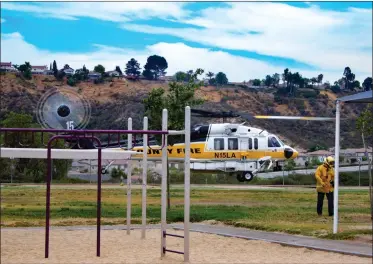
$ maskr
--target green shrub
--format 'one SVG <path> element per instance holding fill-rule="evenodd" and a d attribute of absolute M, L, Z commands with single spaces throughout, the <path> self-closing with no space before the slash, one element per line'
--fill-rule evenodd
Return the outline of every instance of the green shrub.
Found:
<path fill-rule="evenodd" d="M 73 77 L 69 77 L 71 78 L 68 78 L 67 83 L 69 86 L 75 86 L 77 82 Z"/>

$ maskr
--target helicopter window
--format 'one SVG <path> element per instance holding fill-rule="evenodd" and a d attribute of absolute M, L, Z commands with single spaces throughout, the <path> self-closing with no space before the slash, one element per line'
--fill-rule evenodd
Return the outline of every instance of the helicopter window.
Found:
<path fill-rule="evenodd" d="M 281 147 L 281 145 L 278 140 L 274 137 L 272 136 L 273 137 L 268 137 L 268 147 Z"/>
<path fill-rule="evenodd" d="M 231 150 L 237 150 L 238 148 L 238 139 L 236 138 L 229 138 L 228 141 L 228 149 Z"/>
<path fill-rule="evenodd" d="M 258 149 L 258 139 L 256 138 L 254 138 L 254 148 L 257 149 Z"/>
<path fill-rule="evenodd" d="M 215 139 L 214 140 L 214 149 L 217 150 L 224 150 L 224 139 L 222 138 L 217 138 Z"/>
<path fill-rule="evenodd" d="M 285 145 L 280 139 L 276 137 L 276 138 L 279 142 L 281 146 L 285 146 Z"/>
<path fill-rule="evenodd" d="M 249 149 L 252 149 L 253 145 L 252 140 L 252 138 L 249 138 Z"/>

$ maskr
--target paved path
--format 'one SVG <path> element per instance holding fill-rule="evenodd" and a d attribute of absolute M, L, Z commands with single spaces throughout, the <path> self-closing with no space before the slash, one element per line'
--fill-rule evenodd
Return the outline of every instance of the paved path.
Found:
<path fill-rule="evenodd" d="M 359 256 L 364 257 L 373 257 L 372 244 L 352 242 L 351 241 L 329 240 L 303 236 L 253 230 L 242 228 L 230 227 L 217 225 L 197 224 L 191 224 L 189 229 L 193 232 L 198 232 L 214 234 L 231 237 L 253 240 L 260 240 L 273 243 L 277 243 L 288 246 L 303 247 L 311 249 Z M 82 230 L 91 230 L 95 232 L 97 226 L 71 226 L 55 227 L 53 226 L 49 229 Z M 126 226 L 122 225 L 118 225 L 114 226 L 101 226 L 101 230 L 126 230 Z M 2 232 L 9 230 L 19 229 L 29 229 L 44 230 L 45 227 L 21 227 L 17 228 L 2 228 Z M 183 230 L 183 224 L 169 224 L 167 229 Z M 146 229 L 159 229 L 161 225 L 148 225 Z M 133 225 L 130 229 L 139 229 L 142 227 L 138 225 Z M 172 231 L 168 231 L 168 233 L 172 233 Z"/>
<path fill-rule="evenodd" d="M 258 173 L 257 176 L 261 178 L 270 178 L 286 176 L 293 174 L 302 174 L 306 175 L 309 174 L 313 174 L 316 168 L 312 169 L 303 169 L 291 171 L 290 173 L 286 171 L 282 172 L 283 171 L 276 172 Z M 359 171 L 359 166 L 349 166 L 347 167 L 341 167 L 339 168 L 339 172 L 357 172 Z M 361 165 L 360 170 L 361 172 L 366 171 L 368 171 L 368 165 Z M 358 177 L 358 172 L 356 175 L 356 177 Z"/>
<path fill-rule="evenodd" d="M 261 231 L 240 228 L 220 226 L 197 224 L 191 224 L 190 230 L 192 231 L 215 234 L 253 240 L 259 240 L 291 246 L 302 247 L 319 250 L 328 251 L 346 254 L 355 255 L 366 257 L 373 257 L 372 244 L 357 243 L 353 242 L 333 240 L 321 239 L 309 237 L 294 235 Z M 183 229 L 183 225 L 171 225 L 176 229 Z"/>

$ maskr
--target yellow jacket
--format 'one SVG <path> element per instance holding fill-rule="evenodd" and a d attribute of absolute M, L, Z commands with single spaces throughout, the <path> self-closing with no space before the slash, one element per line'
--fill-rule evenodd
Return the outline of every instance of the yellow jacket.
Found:
<path fill-rule="evenodd" d="M 317 168 L 315 173 L 316 183 L 316 188 L 317 192 L 321 192 L 326 193 L 333 192 L 334 190 L 333 186 L 331 184 L 334 180 L 334 168 L 330 167 L 325 164 L 322 164 Z"/>

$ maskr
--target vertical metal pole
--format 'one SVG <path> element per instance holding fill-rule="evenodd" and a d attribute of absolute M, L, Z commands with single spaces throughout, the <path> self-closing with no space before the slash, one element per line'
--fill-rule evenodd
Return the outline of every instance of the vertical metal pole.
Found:
<path fill-rule="evenodd" d="M 51 171 L 50 180 L 52 184 L 53 178 L 53 160 L 51 159 L 50 163 L 51 161 Z"/>
<path fill-rule="evenodd" d="M 340 102 L 338 99 L 336 102 L 336 122 L 335 143 L 335 169 L 334 190 L 334 207 L 333 228 L 333 233 L 335 234 L 337 233 L 338 225 L 338 201 L 339 181 L 339 167 L 340 137 Z"/>
<path fill-rule="evenodd" d="M 14 164 L 14 158 L 11 158 L 11 184 L 13 181 L 13 177 L 15 165 Z"/>
<path fill-rule="evenodd" d="M 166 226 L 167 222 L 166 220 L 166 216 L 167 190 L 167 154 L 168 156 L 167 149 L 167 135 L 164 135 L 164 143 L 163 141 L 164 148 L 160 151 L 162 151 L 162 171 L 161 192 L 161 257 L 165 256 L 164 250 L 166 247 L 166 237 L 163 235 L 166 230 Z M 163 109 L 162 116 L 162 131 L 167 131 L 168 129 L 168 114 L 167 109 Z"/>
<path fill-rule="evenodd" d="M 190 208 L 190 152 L 191 124 L 191 111 L 189 106 L 186 106 L 185 111 L 185 185 L 184 190 L 185 188 L 184 195 L 184 262 L 189 262 L 189 246 L 190 242 L 189 235 Z"/>
<path fill-rule="evenodd" d="M 50 215 L 50 195 L 51 175 L 51 142 L 52 140 L 51 139 L 48 143 L 47 156 L 47 184 L 46 203 L 46 224 L 45 243 L 45 258 L 48 258 L 49 256 L 49 235 Z"/>
<path fill-rule="evenodd" d="M 132 166 L 132 162 L 130 158 L 128 165 L 127 176 L 127 232 L 128 236 L 130 234 L 131 214 L 131 184 Z M 132 148 L 132 134 L 128 134 L 128 150 L 131 150 Z M 128 130 L 132 130 L 132 118 L 128 118 Z"/>
<path fill-rule="evenodd" d="M 98 151 L 98 182 L 97 201 L 97 254 L 98 258 L 100 255 L 100 228 L 101 210 L 101 174 L 102 170 L 101 161 L 102 154 L 101 150 L 101 146 L 100 144 Z"/>
<path fill-rule="evenodd" d="M 143 169 L 142 188 L 142 233 L 141 238 L 145 238 L 146 224 L 146 195 L 147 169 L 147 153 L 148 149 L 147 142 L 148 136 L 147 134 L 143 134 Z M 144 129 L 142 130 L 148 130 L 148 118 L 144 116 L 144 125 L 143 123 Z"/>
<path fill-rule="evenodd" d="M 359 158 L 359 188 L 361 185 L 361 181 L 360 183 L 361 179 L 361 163 Z"/>
<path fill-rule="evenodd" d="M 284 185 L 284 170 L 283 170 L 282 183 L 283 187 Z"/>
<path fill-rule="evenodd" d="M 91 160 L 90 158 L 90 175 L 89 180 L 90 178 L 90 182 L 91 184 L 92 177 L 91 168 L 92 170 Z"/>

